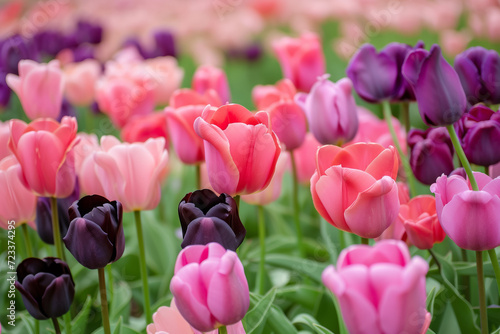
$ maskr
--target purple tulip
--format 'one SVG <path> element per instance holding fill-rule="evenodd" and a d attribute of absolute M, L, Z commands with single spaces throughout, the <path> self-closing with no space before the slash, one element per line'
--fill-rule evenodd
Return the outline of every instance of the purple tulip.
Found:
<path fill-rule="evenodd" d="M 456 123 L 457 132 L 460 139 L 461 144 L 468 159 L 471 163 L 483 166 L 488 166 L 500 162 L 500 150 L 496 146 L 500 141 L 500 113 L 494 111 L 482 105 L 476 105 Z"/>
<path fill-rule="evenodd" d="M 466 97 L 457 73 L 453 68 L 442 56 L 440 47 L 434 44 L 429 51 L 422 49 L 415 50 L 408 54 L 402 68 L 402 73 L 414 91 L 417 100 L 419 111 L 423 120 L 427 125 L 434 126 L 443 126 L 452 124 L 458 120 L 462 116 L 466 109 L 467 105 Z"/>
<path fill-rule="evenodd" d="M 218 196 L 212 191 L 208 189 L 203 189 L 187 194 L 179 204 L 178 211 L 184 240 L 181 245 L 184 248 L 190 245 L 205 245 L 211 242 L 217 242 L 227 249 L 235 251 L 242 242 L 246 234 L 246 230 L 240 220 L 236 203 L 232 197 L 224 193 Z"/>
<path fill-rule="evenodd" d="M 35 319 L 42 320 L 59 317 L 68 312 L 73 301 L 75 292 L 75 285 L 68 265 L 59 258 L 48 257 L 43 259 L 33 258 L 27 258 L 18 265 L 17 270 L 17 280 L 14 284 L 20 293 L 24 304 L 27 310 Z"/>
<path fill-rule="evenodd" d="M 169 56 L 176 57 L 177 53 L 176 51 L 175 40 L 173 35 L 170 31 L 162 30 L 154 32 L 153 36 L 155 43 L 155 47 L 150 53 L 148 58 L 153 58 L 163 56 Z"/>
<path fill-rule="evenodd" d="M 60 51 L 76 43 L 69 41 L 67 37 L 63 34 L 57 31 L 53 30 L 44 30 L 37 33 L 33 36 L 33 39 L 37 48 L 39 52 L 43 54 L 51 57 L 55 57 Z"/>
<path fill-rule="evenodd" d="M 496 51 L 477 46 L 470 48 L 456 56 L 454 66 L 458 74 L 469 103 L 472 105 L 482 102 L 490 104 L 496 104 L 500 103 L 500 57 Z"/>
<path fill-rule="evenodd" d="M 111 202 L 99 195 L 90 195 L 82 198 L 69 207 L 69 214 L 71 221 L 68 231 L 63 240 L 67 248 L 79 263 L 90 269 L 104 268 L 108 264 L 117 261 L 123 254 L 125 245 L 125 241 L 122 222 L 122 217 L 123 211 L 121 203 L 116 201 Z"/>
<path fill-rule="evenodd" d="M 7 85 L 6 81 L 6 77 L 7 73 L 3 72 L 0 69 L 0 109 L 9 105 L 11 94 L 11 90 L 9 86 Z"/>
<path fill-rule="evenodd" d="M 453 157 L 454 150 L 448 133 L 446 129 L 442 128 L 430 128 L 426 130 L 416 129 L 412 129 L 408 135 L 408 144 L 411 150 L 410 157 L 410 164 L 415 177 L 424 184 L 430 185 L 436 182 L 436 178 L 442 175 L 443 173 L 447 175 L 454 170 Z"/>
<path fill-rule="evenodd" d="M 103 29 L 101 25 L 91 23 L 91 22 L 81 20 L 77 23 L 77 27 L 74 35 L 79 45 L 80 44 L 86 43 L 93 44 L 97 44 L 101 43 L 103 36 Z"/>
<path fill-rule="evenodd" d="M 20 60 L 25 59 L 38 60 L 39 56 L 35 46 L 32 41 L 28 41 L 23 38 L 19 35 L 14 35 L 0 42 L 0 72 L 12 73 L 18 75 L 18 64 Z"/>

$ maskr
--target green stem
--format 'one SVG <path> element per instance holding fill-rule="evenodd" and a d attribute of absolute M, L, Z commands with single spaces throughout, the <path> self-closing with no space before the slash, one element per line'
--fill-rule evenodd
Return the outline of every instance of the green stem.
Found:
<path fill-rule="evenodd" d="M 260 248 L 260 257 L 259 270 L 257 282 L 257 291 L 260 295 L 264 295 L 264 289 L 265 267 L 265 238 L 266 230 L 265 232 L 264 212 L 263 207 L 260 205 L 257 206 L 258 214 L 258 228 Z"/>
<path fill-rule="evenodd" d="M 235 195 L 233 198 L 235 201 L 238 208 L 239 210 L 240 204 L 240 195 Z"/>
<path fill-rule="evenodd" d="M 52 320 L 55 331 L 56 334 L 61 334 L 61 332 L 59 324 L 56 317 L 50 319 Z"/>
<path fill-rule="evenodd" d="M 35 327 L 35 334 L 39 334 L 40 332 L 40 325 L 39 320 L 36 320 L 36 318 L 34 323 Z"/>
<path fill-rule="evenodd" d="M 345 237 L 344 233 L 345 233 L 344 231 L 340 230 L 338 230 L 339 234 L 339 238 L 340 248 L 342 250 L 346 248 Z"/>
<path fill-rule="evenodd" d="M 57 200 L 55 197 L 51 197 L 51 201 L 52 221 L 53 235 L 54 243 L 56 250 L 57 257 L 61 259 L 66 262 L 64 251 L 62 244 L 58 215 Z"/>
<path fill-rule="evenodd" d="M 72 332 L 71 318 L 71 314 L 69 310 L 68 312 L 63 315 L 63 317 L 65 325 L 65 333 L 67 334 L 71 334 Z"/>
<path fill-rule="evenodd" d="M 451 125 L 447 125 L 446 128 L 448 130 L 452 143 L 462 165 L 465 170 L 470 182 L 472 190 L 479 190 L 477 183 L 475 179 L 469 162 L 466 156 L 460 143 L 454 127 Z"/>
<path fill-rule="evenodd" d="M 219 327 L 218 332 L 218 334 L 226 334 L 228 333 L 227 330 L 226 326 L 221 326 L 223 327 Z"/>
<path fill-rule="evenodd" d="M 198 190 L 201 190 L 202 185 L 201 178 L 201 164 L 199 163 L 197 164 L 196 165 L 196 185 Z"/>
<path fill-rule="evenodd" d="M 365 245 L 369 245 L 369 241 L 368 238 L 365 238 L 361 237 L 361 244 Z"/>
<path fill-rule="evenodd" d="M 488 325 L 486 305 L 485 288 L 484 281 L 483 268 L 482 251 L 476 251 L 476 255 L 477 277 L 478 281 L 479 299 L 481 330 L 481 334 L 488 334 Z"/>
<path fill-rule="evenodd" d="M 33 257 L 33 253 L 29 236 L 27 224 L 22 224 L 21 227 L 24 241 L 27 252 L 28 257 Z"/>
<path fill-rule="evenodd" d="M 428 251 L 431 256 L 436 264 L 437 268 L 438 266 L 438 270 L 441 274 L 441 265 L 439 261 L 439 260 L 435 254 L 432 250 L 433 249 L 428 249 Z"/>
<path fill-rule="evenodd" d="M 108 305 L 111 305 L 113 300 L 114 294 L 113 280 L 113 276 L 111 268 L 111 264 L 109 264 L 104 268 L 106 268 L 107 274 L 108 283 L 109 291 Z"/>
<path fill-rule="evenodd" d="M 410 130 L 410 123 L 409 106 L 409 102 L 403 102 L 400 104 L 401 120 L 404 125 L 404 127 L 407 134 Z"/>
<path fill-rule="evenodd" d="M 300 212 L 298 196 L 298 190 L 299 186 L 298 181 L 298 175 L 296 163 L 293 151 L 290 151 L 290 155 L 292 167 L 293 179 L 293 195 L 292 193 L 293 205 L 294 221 L 296 229 L 297 238 L 297 242 L 300 253 L 303 258 L 307 255 L 306 254 L 302 239 L 303 239 L 299 216 Z"/>
<path fill-rule="evenodd" d="M 147 272 L 145 251 L 143 234 L 142 229 L 141 218 L 140 211 L 134 211 L 139 250 L 140 269 L 142 281 L 142 285 L 144 297 L 144 307 L 146 318 L 146 323 L 148 324 L 152 322 L 152 317 L 150 301 L 148 279 Z"/>
<path fill-rule="evenodd" d="M 468 300 L 470 300 L 470 276 L 466 275 L 460 276 L 461 278 L 461 285 L 464 286 L 464 294 L 463 292 L 464 297 Z M 468 262 L 467 250 L 461 248 L 462 261 L 464 262 Z"/>
<path fill-rule="evenodd" d="M 109 334 L 111 333 L 109 320 L 108 305 L 107 297 L 106 292 L 106 288 L 105 275 L 104 268 L 98 268 L 99 284 L 100 295 L 101 303 L 101 308 L 102 320 L 104 331 L 105 334 Z"/>
<path fill-rule="evenodd" d="M 495 250 L 496 249 L 489 249 L 488 252 L 493 268 L 495 275 L 496 280 L 499 293 L 500 295 L 500 267 L 497 256 Z"/>
<path fill-rule="evenodd" d="M 393 141 L 396 149 L 398 153 L 406 175 L 408 182 L 411 197 L 417 196 L 415 179 L 410 165 L 406 156 L 403 152 L 396 133 L 392 122 L 392 118 L 391 107 L 388 101 L 382 101 L 384 118 L 387 124 Z"/>

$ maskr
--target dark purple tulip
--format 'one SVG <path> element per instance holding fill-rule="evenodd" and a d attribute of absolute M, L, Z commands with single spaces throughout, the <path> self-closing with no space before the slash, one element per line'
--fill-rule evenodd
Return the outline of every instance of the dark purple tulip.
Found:
<path fill-rule="evenodd" d="M 74 42 L 69 41 L 67 36 L 57 31 L 53 30 L 44 30 L 37 33 L 33 36 L 33 39 L 37 48 L 39 52 L 43 54 L 51 57 L 55 57 L 60 51 L 64 49 L 72 46 L 76 46 Z"/>
<path fill-rule="evenodd" d="M 14 35 L 0 42 L 0 71 L 8 73 L 18 74 L 18 62 L 23 59 L 38 60 L 39 56 L 36 48 L 33 42 L 26 40 L 19 35 Z"/>
<path fill-rule="evenodd" d="M 492 165 L 500 162 L 500 148 L 497 146 L 500 141 L 500 113 L 494 111 L 482 105 L 476 105 L 456 123 L 457 132 L 462 146 L 467 157 L 470 162 L 477 165 L 486 166 Z"/>
<path fill-rule="evenodd" d="M 27 258 L 18 265 L 17 270 L 17 280 L 14 284 L 20 293 L 24 304 L 27 310 L 35 319 L 42 320 L 59 317 L 65 314 L 69 310 L 74 298 L 75 290 L 75 285 L 68 265 L 63 261 L 57 258 L 48 257 L 43 259 L 33 258 Z"/>
<path fill-rule="evenodd" d="M 49 197 L 38 197 L 36 211 L 36 218 L 35 220 L 37 228 L 37 232 L 42 241 L 48 244 L 54 244 L 53 237 L 51 203 Z M 71 195 L 65 198 L 58 198 L 57 201 L 59 224 L 62 238 L 66 235 L 70 221 L 68 211 L 69 207 L 77 200 L 79 199 L 80 195 L 79 183 L 76 181 L 74 190 Z"/>
<path fill-rule="evenodd" d="M 454 170 L 453 157 L 454 149 L 448 133 L 444 127 L 438 128 L 430 128 L 426 130 L 416 129 L 412 129 L 408 135 L 408 144 L 411 150 L 410 157 L 410 165 L 415 176 L 421 183 L 430 185 L 436 182 L 437 177 L 441 176 L 443 173 L 447 175 Z"/>
<path fill-rule="evenodd" d="M 123 212 L 121 203 L 116 201 L 111 202 L 99 195 L 90 195 L 82 198 L 69 207 L 70 226 L 67 233 L 63 240 L 67 248 L 79 263 L 90 269 L 104 268 L 108 264 L 117 261 L 123 254 L 125 245 L 125 241 L 122 222 L 122 216 Z"/>
<path fill-rule="evenodd" d="M 443 126 L 452 124 L 458 120 L 463 114 L 467 107 L 467 103 L 464 91 L 457 73 L 453 68 L 442 56 L 440 47 L 434 44 L 429 51 L 422 49 L 415 50 L 408 54 L 402 68 L 402 72 L 404 76 L 413 89 L 416 97 L 420 114 L 424 122 L 430 126 Z"/>
<path fill-rule="evenodd" d="M 155 43 L 155 47 L 148 56 L 148 58 L 153 58 L 163 56 L 169 56 L 176 57 L 177 54 L 176 49 L 174 37 L 172 33 L 168 31 L 164 30 L 154 32 L 153 36 Z"/>
<path fill-rule="evenodd" d="M 204 245 L 213 242 L 217 242 L 227 249 L 235 251 L 242 242 L 246 234 L 246 230 L 240 220 L 236 203 L 232 197 L 224 193 L 218 196 L 212 191 L 208 189 L 203 189 L 187 194 L 181 201 L 178 208 L 179 217 L 184 240 L 181 245 L 183 248 L 190 245 L 199 244 Z"/>
<path fill-rule="evenodd" d="M 80 62 L 86 59 L 95 59 L 94 48 L 91 46 L 87 44 L 83 44 L 73 49 L 71 49 L 72 55 L 73 53 L 73 62 Z"/>
<path fill-rule="evenodd" d="M 0 110 L 5 107 L 8 106 L 10 100 L 11 94 L 11 90 L 8 86 L 6 82 L 6 74 L 8 73 L 2 72 L 0 69 Z"/>
<path fill-rule="evenodd" d="M 95 24 L 82 20 L 77 23 L 77 27 L 74 35 L 79 45 L 80 44 L 86 43 L 93 44 L 97 44 L 101 43 L 103 36 L 103 29 L 101 25 Z"/>

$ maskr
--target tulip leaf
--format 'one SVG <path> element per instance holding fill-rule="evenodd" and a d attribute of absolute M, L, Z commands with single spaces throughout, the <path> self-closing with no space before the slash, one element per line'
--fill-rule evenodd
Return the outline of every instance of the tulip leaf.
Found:
<path fill-rule="evenodd" d="M 72 329 L 72 334 L 85 334 L 86 332 L 86 325 L 87 325 L 90 312 L 92 304 L 92 300 L 91 296 L 87 296 L 87 298 L 81 310 L 75 318 L 73 319 L 71 327 Z"/>
<path fill-rule="evenodd" d="M 308 314 L 303 313 L 298 315 L 292 320 L 293 325 L 294 324 L 302 324 L 306 325 L 315 331 L 316 333 L 321 334 L 332 334 L 334 333 L 325 327 L 321 326 L 317 320 L 315 318 Z"/>
<path fill-rule="evenodd" d="M 277 297 L 280 298 L 286 299 L 292 302 L 297 303 L 303 306 L 308 309 L 314 309 L 315 306 L 319 297 L 323 293 L 322 289 L 306 285 L 293 285 L 280 288 L 277 291 Z"/>
<path fill-rule="evenodd" d="M 120 317 L 118 321 L 115 325 L 115 327 L 113 331 L 113 334 L 121 334 L 122 332 L 122 319 L 124 318 Z"/>
<path fill-rule="evenodd" d="M 130 312 L 130 306 L 132 297 L 132 293 L 130 287 L 126 283 L 122 282 L 117 282 L 114 287 L 114 298 L 111 304 L 110 311 L 110 317 L 111 321 L 117 321 L 122 315 L 126 320 Z"/>
<path fill-rule="evenodd" d="M 28 334 L 34 334 L 35 332 L 35 321 L 36 321 L 33 317 L 29 316 L 28 317 L 25 313 L 21 313 L 20 316 L 25 326 L 24 327 L 28 332 Z"/>
<path fill-rule="evenodd" d="M 317 283 L 321 284 L 321 276 L 323 271 L 327 265 L 306 259 L 301 259 L 293 256 L 278 254 L 267 254 L 265 260 L 267 264 L 276 267 L 288 269 L 292 271 L 295 271 L 302 275 L 306 276 L 312 279 Z"/>
<path fill-rule="evenodd" d="M 254 294 L 250 293 L 255 297 L 250 299 L 252 300 L 254 305 L 250 311 L 248 311 L 243 320 L 243 325 L 246 330 L 247 334 L 258 333 L 261 325 L 265 324 L 269 311 L 276 296 L 276 289 L 274 288 L 261 298 L 261 299 L 257 301 Z"/>
<path fill-rule="evenodd" d="M 267 323 L 272 330 L 276 334 L 294 334 L 298 333 L 297 330 L 283 312 L 282 309 L 277 307 L 273 305 L 270 310 Z"/>

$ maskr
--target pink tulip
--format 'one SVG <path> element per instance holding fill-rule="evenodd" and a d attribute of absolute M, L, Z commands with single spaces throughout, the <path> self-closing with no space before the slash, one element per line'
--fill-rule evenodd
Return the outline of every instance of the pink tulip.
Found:
<path fill-rule="evenodd" d="M 254 103 L 258 110 L 264 110 L 266 109 L 275 103 L 279 102 L 282 100 L 293 100 L 295 95 L 297 92 L 295 87 L 292 81 L 286 78 L 279 81 L 274 85 L 258 85 L 253 88 L 252 93 L 252 98 Z"/>
<path fill-rule="evenodd" d="M 383 334 L 416 333 L 425 333 L 430 325 L 431 315 L 426 310 L 426 296 L 425 279 L 428 268 L 427 262 L 418 256 L 411 259 L 407 246 L 402 241 L 384 240 L 372 247 L 365 245 L 354 245 L 343 250 L 338 259 L 336 269 L 331 265 L 326 268 L 321 276 L 325 286 L 333 292 L 339 301 L 342 315 L 349 333 L 354 334 L 360 333 Z"/>
<path fill-rule="evenodd" d="M 431 249 L 435 243 L 439 243 L 443 241 L 446 236 L 438 220 L 436 210 L 436 202 L 434 197 L 429 195 L 420 195 L 413 198 L 406 204 L 401 204 L 398 220 L 404 225 L 409 241 L 419 249 Z"/>
<path fill-rule="evenodd" d="M 76 143 L 77 122 L 75 118 L 64 116 L 60 123 L 51 119 L 39 119 L 27 124 L 20 120 L 11 120 L 11 135 L 9 143 L 9 147 L 16 157 L 22 167 L 23 183 L 38 196 L 63 198 L 68 196 L 73 192 L 75 184 L 75 172 L 73 147 Z"/>
<path fill-rule="evenodd" d="M 344 78 L 335 83 L 328 80 L 329 75 L 325 75 L 319 78 L 312 88 L 310 94 L 301 93 L 297 94 L 295 100 L 304 110 L 308 120 L 310 130 L 321 144 L 337 144 L 349 141 L 355 136 L 358 126 L 357 108 L 352 93 L 352 83 L 349 78 Z"/>
<path fill-rule="evenodd" d="M 8 143 L 10 136 L 10 126 L 8 122 L 1 122 L 0 120 L 0 160 L 9 155 L 11 155 L 11 151 L 9 150 Z"/>
<path fill-rule="evenodd" d="M 473 191 L 468 181 L 461 176 L 455 175 L 448 177 L 444 175 L 438 178 L 430 189 L 435 194 L 437 215 L 440 223 L 443 229 L 450 238 L 460 247 L 465 249 L 479 251 L 492 249 L 500 245 L 500 226 L 498 223 L 498 217 L 500 214 L 500 178 L 493 179 L 483 173 L 473 172 L 479 187 L 479 191 Z"/>
<path fill-rule="evenodd" d="M 20 177 L 22 175 L 21 168 L 13 154 L 0 160 L 0 188 L 5 194 L 0 202 L 0 228 L 7 229 L 9 224 L 7 223 L 12 220 L 16 222 L 16 227 L 23 223 L 32 222 L 34 221 L 36 211 L 37 197 L 28 189 L 24 185 Z"/>
<path fill-rule="evenodd" d="M 131 119 L 121 130 L 121 137 L 124 141 L 132 143 L 135 142 L 144 142 L 150 138 L 165 138 L 165 147 L 168 148 L 169 144 L 169 138 L 168 134 L 166 113 L 162 112 L 156 112 L 151 114 L 137 116 Z"/>
<path fill-rule="evenodd" d="M 163 57 L 160 57 L 144 60 L 144 71 L 151 76 L 152 80 L 150 85 L 153 91 L 155 105 L 166 105 L 168 102 L 174 91 L 180 87 L 184 74 L 183 69 L 178 66 L 177 60 L 174 57 L 167 56 Z"/>
<path fill-rule="evenodd" d="M 170 100 L 170 106 L 165 109 L 168 128 L 175 152 L 181 161 L 186 164 L 195 164 L 203 162 L 205 160 L 203 140 L 196 134 L 194 127 L 194 122 L 202 113 L 205 107 L 209 104 L 216 106 L 221 105 L 220 99 L 214 90 L 209 90 L 203 95 L 189 89 L 181 89 L 174 92 Z"/>
<path fill-rule="evenodd" d="M 81 167 L 84 161 L 92 154 L 96 151 L 100 150 L 99 141 L 95 134 L 89 134 L 81 132 L 77 134 L 78 143 L 73 148 L 75 163 L 76 174 L 80 178 Z"/>
<path fill-rule="evenodd" d="M 227 78 L 225 72 L 221 69 L 208 65 L 203 65 L 198 68 L 194 74 L 192 84 L 192 89 L 200 94 L 204 94 L 207 90 L 212 90 L 216 91 L 219 96 L 223 104 L 230 102 L 230 92 Z"/>
<path fill-rule="evenodd" d="M 243 267 L 236 253 L 225 249 L 219 243 L 210 243 L 206 245 L 195 245 L 184 248 L 178 256 L 175 266 L 175 273 L 170 284 L 170 289 L 175 298 L 178 309 L 182 316 L 195 328 L 200 331 L 210 331 L 223 325 L 232 325 L 238 323 L 245 315 L 249 306 L 249 290 Z"/>
<path fill-rule="evenodd" d="M 398 195 L 398 188 L 395 180 L 398 169 L 398 160 L 396 151 L 392 146 L 386 149 L 375 143 L 358 143 L 342 148 L 331 145 L 321 147 L 317 153 L 317 169 L 311 180 L 311 191 L 314 204 L 321 216 L 334 226 L 341 230 L 353 233 L 365 238 L 377 238 L 397 217 L 400 205 Z"/>
<path fill-rule="evenodd" d="M 63 73 L 60 69 L 59 63 L 56 59 L 46 64 L 41 64 L 31 60 L 21 60 L 19 63 L 19 76 L 12 74 L 8 74 L 6 80 L 8 85 L 18 96 L 25 112 L 29 119 L 33 120 L 46 117 L 56 119 L 59 115 L 61 110 L 64 82 L 63 77 Z"/>
<path fill-rule="evenodd" d="M 321 145 L 316 139 L 312 133 L 307 133 L 304 140 L 303 144 L 292 152 L 294 156 L 297 169 L 297 173 L 298 181 L 302 184 L 309 185 L 311 179 L 316 169 L 316 154 Z"/>
<path fill-rule="evenodd" d="M 226 193 L 230 195 L 247 194 L 262 190 L 270 183 L 281 149 L 276 136 L 270 127 L 269 116 L 266 112 L 259 112 L 255 115 L 242 106 L 234 103 L 217 108 L 206 107 L 201 117 L 196 119 L 194 127 L 199 136 L 204 140 L 205 155 L 210 182 L 215 191 L 219 193 Z"/>
<path fill-rule="evenodd" d="M 298 90 L 308 92 L 315 83 L 317 78 L 326 73 L 326 68 L 325 59 L 319 37 L 315 34 L 309 33 L 303 35 L 299 38 L 284 37 L 273 42 L 272 46 L 273 50 L 277 57 L 282 69 L 285 78 L 290 79 Z"/>
<path fill-rule="evenodd" d="M 84 193 L 89 194 L 99 194 L 111 200 L 117 200 L 122 203 L 124 211 L 129 212 L 139 210 L 152 210 L 158 205 L 161 195 L 161 181 L 165 178 L 167 171 L 168 154 L 165 148 L 165 138 L 152 138 L 143 143 L 122 143 L 116 138 L 112 136 L 102 136 L 101 141 L 101 147 L 83 161 L 80 172 L 80 184 Z"/>
<path fill-rule="evenodd" d="M 93 59 L 87 59 L 78 63 L 70 63 L 64 68 L 65 88 L 65 95 L 69 102 L 72 104 L 80 106 L 90 106 L 95 98 L 95 85 L 101 73 L 101 66 L 99 62 Z"/>

